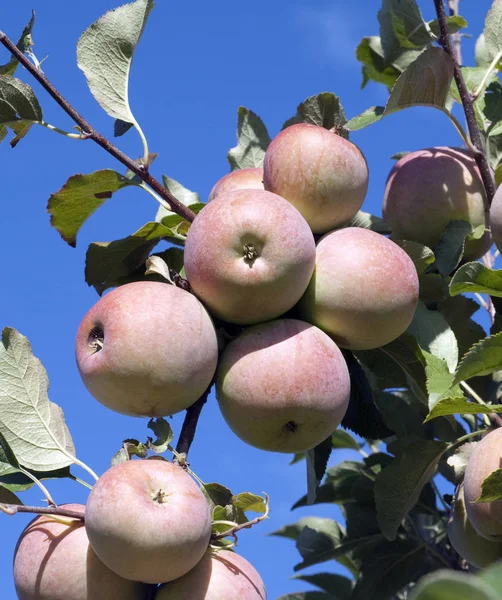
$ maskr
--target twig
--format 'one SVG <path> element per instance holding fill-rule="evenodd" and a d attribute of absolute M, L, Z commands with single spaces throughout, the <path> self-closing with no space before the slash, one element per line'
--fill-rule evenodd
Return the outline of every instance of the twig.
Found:
<path fill-rule="evenodd" d="M 473 156 L 478 166 L 486 192 L 488 204 L 490 206 L 496 190 L 495 183 L 486 157 L 484 153 L 480 132 L 475 118 L 473 102 L 471 95 L 465 83 L 460 66 L 456 58 L 454 49 L 449 34 L 446 15 L 444 7 L 443 0 L 434 0 L 441 34 L 440 37 L 440 43 L 445 51 L 450 57 L 453 63 L 454 77 L 459 93 L 464 110 L 469 133 L 471 140 L 477 151 Z"/>
<path fill-rule="evenodd" d="M 50 82 L 40 69 L 35 66 L 15 45 L 4 32 L 0 30 L 0 43 L 10 51 L 15 57 L 30 73 L 80 128 L 84 139 L 91 139 L 138 176 L 169 204 L 173 212 L 192 222 L 196 214 L 177 199 L 157 180 L 148 172 L 148 165 L 140 164 L 129 157 L 116 147 L 106 138 L 94 129 L 69 103 Z"/>
<path fill-rule="evenodd" d="M 82 512 L 56 506 L 46 507 L 29 506 L 3 503 L 0 503 L 0 511 L 6 513 L 4 514 L 13 515 L 19 513 L 32 513 L 42 515 L 52 515 L 78 519 L 84 522 L 84 513 Z"/>
<path fill-rule="evenodd" d="M 212 385 L 212 381 L 207 389 L 195 403 L 187 409 L 185 417 L 176 448 L 176 453 L 187 455 L 188 453 L 194 438 L 199 417 L 202 409 L 207 400 Z"/>
<path fill-rule="evenodd" d="M 266 501 L 266 508 L 263 514 L 256 518 L 241 524 L 237 524 L 228 529 L 228 530 L 221 533 L 213 533 L 211 536 L 211 540 L 212 542 L 220 540 L 231 536 L 235 538 L 236 533 L 244 529 L 250 528 L 255 525 L 268 518 L 269 510 L 269 497 L 264 493 Z"/>

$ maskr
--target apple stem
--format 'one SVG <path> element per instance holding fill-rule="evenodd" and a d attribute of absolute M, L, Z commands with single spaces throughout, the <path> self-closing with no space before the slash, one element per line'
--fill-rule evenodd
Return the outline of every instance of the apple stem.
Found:
<path fill-rule="evenodd" d="M 439 41 L 445 52 L 449 55 L 453 65 L 454 78 L 460 95 L 471 140 L 476 150 L 473 155 L 479 169 L 487 195 L 488 206 L 490 206 L 496 190 L 495 184 L 488 161 L 484 152 L 480 133 L 475 116 L 473 99 L 467 87 L 462 74 L 461 68 L 457 59 L 455 50 L 451 42 L 443 0 L 434 0 L 440 31 L 440 37 Z"/>
<path fill-rule="evenodd" d="M 168 203 L 171 210 L 190 222 L 194 220 L 196 214 L 175 197 L 156 179 L 149 173 L 147 164 L 141 164 L 135 161 L 121 151 L 106 138 L 94 129 L 68 102 L 50 82 L 41 69 L 31 62 L 17 47 L 4 32 L 0 30 L 0 43 L 11 52 L 11 53 L 41 85 L 57 103 L 81 129 L 81 139 L 91 139 L 135 174 L 158 194 L 164 200 Z"/>
<path fill-rule="evenodd" d="M 18 513 L 32 513 L 42 515 L 51 515 L 60 516 L 77 519 L 84 521 L 84 513 L 56 506 L 45 507 L 29 506 L 12 504 L 0 503 L 0 511 L 11 516 Z"/>

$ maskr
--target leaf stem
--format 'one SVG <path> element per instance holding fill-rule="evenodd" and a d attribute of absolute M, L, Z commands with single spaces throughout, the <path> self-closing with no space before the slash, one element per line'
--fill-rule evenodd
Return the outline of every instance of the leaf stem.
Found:
<path fill-rule="evenodd" d="M 80 128 L 84 139 L 91 139 L 106 151 L 139 177 L 170 205 L 170 209 L 189 221 L 193 221 L 196 214 L 176 198 L 155 178 L 148 172 L 148 163 L 144 165 L 138 163 L 126 155 L 92 127 L 68 102 L 50 82 L 43 72 L 32 63 L 15 45 L 4 32 L 0 30 L 0 43 L 18 60 Z"/>
<path fill-rule="evenodd" d="M 147 140 L 145 135 L 141 127 L 137 121 L 135 119 L 134 126 L 138 133 L 140 137 L 143 147 L 144 156 L 143 157 L 143 164 L 148 166 L 150 161 L 149 158 L 149 149 Z"/>
<path fill-rule="evenodd" d="M 491 74 L 495 69 L 497 64 L 502 57 L 502 50 L 497 54 L 488 68 L 482 80 L 472 96 L 474 103 L 484 91 L 487 82 Z"/>
<path fill-rule="evenodd" d="M 230 536 L 234 537 L 237 532 L 243 529 L 250 528 L 255 525 L 268 518 L 269 510 L 269 497 L 265 494 L 264 494 L 266 501 L 265 512 L 260 516 L 245 523 L 239 524 L 232 527 L 226 531 L 216 534 L 212 534 L 211 539 L 212 542 L 220 540 Z"/>
<path fill-rule="evenodd" d="M 31 120 L 27 119 L 18 120 L 3 122 L 2 121 L 1 126 L 12 126 L 18 124 L 20 121 L 29 125 L 37 125 L 45 127 L 49 130 L 62 135 L 69 138 L 74 139 L 83 140 L 87 138 L 80 133 L 71 133 L 58 128 L 44 121 Z"/>
<path fill-rule="evenodd" d="M 488 204 L 490 206 L 496 190 L 495 184 L 487 158 L 483 151 L 481 136 L 476 120 L 474 110 L 473 99 L 467 87 L 450 38 L 443 0 L 434 0 L 439 25 L 441 34 L 440 39 L 441 46 L 450 57 L 453 65 L 454 77 L 462 103 L 471 140 L 476 150 L 473 154 L 479 169 L 486 192 Z"/>
<path fill-rule="evenodd" d="M 74 463 L 75 464 L 79 466 L 83 469 L 89 474 L 97 481 L 99 477 L 90 467 L 81 461 L 76 457 L 70 455 Z"/>
<path fill-rule="evenodd" d="M 469 395 L 481 405 L 486 406 L 487 404 L 475 391 L 475 390 L 464 381 L 460 381 L 460 386 L 464 388 Z M 491 423 L 497 427 L 502 427 L 502 418 L 498 414 L 494 413 L 490 413 L 487 415 L 485 415 Z"/>
<path fill-rule="evenodd" d="M 27 477 L 33 481 L 41 490 L 44 494 L 47 500 L 48 504 L 52 506 L 56 506 L 56 504 L 47 488 L 33 475 L 22 467 L 18 465 L 17 469 Z"/>
<path fill-rule="evenodd" d="M 84 521 L 84 513 L 55 505 L 48 507 L 42 507 L 19 505 L 14 504 L 0 503 L 0 511 L 6 513 L 4 514 L 13 515 L 19 513 L 32 513 L 42 515 L 50 515 L 67 517 Z"/>
<path fill-rule="evenodd" d="M 169 211 L 171 211 L 171 208 L 169 204 L 155 192 L 148 186 L 143 182 L 138 186 L 144 190 L 148 193 L 164 208 Z"/>
<path fill-rule="evenodd" d="M 452 112 L 448 111 L 445 107 L 441 107 L 437 106 L 443 113 L 447 115 L 452 122 L 466 146 L 470 149 L 469 150 L 475 154 L 477 150 L 473 145 L 471 141 L 466 133 L 459 120 L 454 116 Z"/>

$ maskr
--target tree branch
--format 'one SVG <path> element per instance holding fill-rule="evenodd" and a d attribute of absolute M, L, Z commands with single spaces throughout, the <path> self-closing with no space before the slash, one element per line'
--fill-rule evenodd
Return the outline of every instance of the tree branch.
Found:
<path fill-rule="evenodd" d="M 19 505 L 14 504 L 0 503 L 0 511 L 6 514 L 13 515 L 19 513 L 32 513 L 42 515 L 52 515 L 78 519 L 84 522 L 84 514 L 83 512 L 67 509 L 63 507 L 54 506 L 48 507 L 42 507 Z"/>
<path fill-rule="evenodd" d="M 459 65 L 462 65 L 461 38 L 460 32 L 456 32 L 451 36 L 456 59 Z M 459 13 L 459 0 L 447 0 L 449 11 L 450 16 L 457 16 Z"/>
<path fill-rule="evenodd" d="M 14 57 L 20 62 L 81 129 L 83 139 L 91 139 L 139 177 L 170 205 L 172 211 L 191 222 L 195 219 L 195 213 L 177 199 L 157 180 L 148 172 L 148 165 L 139 164 L 121 151 L 106 138 L 95 130 L 69 103 L 55 88 L 40 69 L 35 66 L 17 47 L 8 37 L 5 33 L 0 30 L 0 43 L 9 50 Z"/>
<path fill-rule="evenodd" d="M 202 409 L 208 398 L 213 382 L 209 386 L 199 399 L 191 406 L 187 410 L 176 448 L 176 452 L 179 454 L 183 454 L 187 455 L 188 453 L 194 438 L 199 417 Z"/>
<path fill-rule="evenodd" d="M 454 72 L 454 78 L 457 86 L 464 110 L 470 137 L 473 144 L 478 151 L 474 154 L 474 158 L 478 166 L 487 195 L 488 205 L 490 206 L 496 190 L 490 167 L 484 152 L 480 132 L 475 118 L 473 100 L 465 83 L 460 66 L 456 58 L 454 49 L 450 38 L 444 6 L 443 0 L 434 0 L 441 34 L 440 39 L 440 43 L 452 60 Z"/>

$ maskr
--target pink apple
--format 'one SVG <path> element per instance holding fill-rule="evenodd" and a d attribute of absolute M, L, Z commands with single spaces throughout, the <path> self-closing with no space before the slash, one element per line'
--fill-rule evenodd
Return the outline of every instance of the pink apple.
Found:
<path fill-rule="evenodd" d="M 167 283 L 143 281 L 122 286 L 108 293 L 91 308 L 82 321 L 76 337 L 76 351 L 77 363 L 83 382 L 91 394 L 100 402 L 116 412 L 137 416 L 165 416 L 184 410 L 197 400 L 210 383 L 216 368 L 218 352 L 216 333 L 211 319 L 204 307 L 192 294 Z"/>
<path fill-rule="evenodd" d="M 101 560 L 113 571 L 125 578 L 150 583 L 162 583 L 181 577 L 193 568 L 201 559 L 208 548 L 211 532 L 211 515 L 208 502 L 196 483 L 181 467 L 164 460 L 131 460 L 114 466 L 101 476 L 91 491 L 86 508 L 85 526 L 92 547 Z"/>
<path fill-rule="evenodd" d="M 368 170 L 366 161 L 362 153 L 354 144 L 342 137 L 324 128 L 309 124 L 301 123 L 286 128 L 273 139 L 266 152 L 264 162 L 264 188 L 287 199 L 302 213 L 314 233 L 324 233 L 342 225 L 351 219 L 360 209 L 366 195 L 368 184 Z"/>
<path fill-rule="evenodd" d="M 315 273 L 298 307 L 302 318 L 318 326 L 330 335 L 339 346 L 356 350 L 376 348 L 391 342 L 405 331 L 412 320 L 418 300 L 419 288 L 418 276 L 413 261 L 398 245 L 381 235 L 362 228 L 345 228 L 327 234 L 318 242 Z"/>
<path fill-rule="evenodd" d="M 225 348 L 218 367 L 216 382 L 216 394 L 224 418 L 234 433 L 246 443 L 264 450 L 291 453 L 302 452 L 312 448 L 331 435 L 345 415 L 350 395 L 350 380 L 347 365 L 337 345 L 320 329 L 302 321 L 290 319 L 279 319 L 248 328 Z"/>
<path fill-rule="evenodd" d="M 215 184 L 210 193 L 208 200 L 208 202 L 212 201 L 216 196 L 230 191 L 242 189 L 264 189 L 263 178 L 263 168 L 243 168 L 229 173 L 223 177 Z"/>
<path fill-rule="evenodd" d="M 276 195 L 262 190 L 236 190 L 222 194 L 202 209 L 195 219 L 189 230 L 185 246 L 185 272 L 194 292 L 216 317 L 232 323 L 251 324 L 268 320 L 281 315 L 294 306 L 305 290 L 312 274 L 315 260 L 315 245 L 313 236 L 306 222 L 300 214 L 290 203 Z"/>
<path fill-rule="evenodd" d="M 495 244 L 500 253 L 502 246 L 502 187 L 499 186 L 492 201 L 490 212 L 491 233 Z"/>

